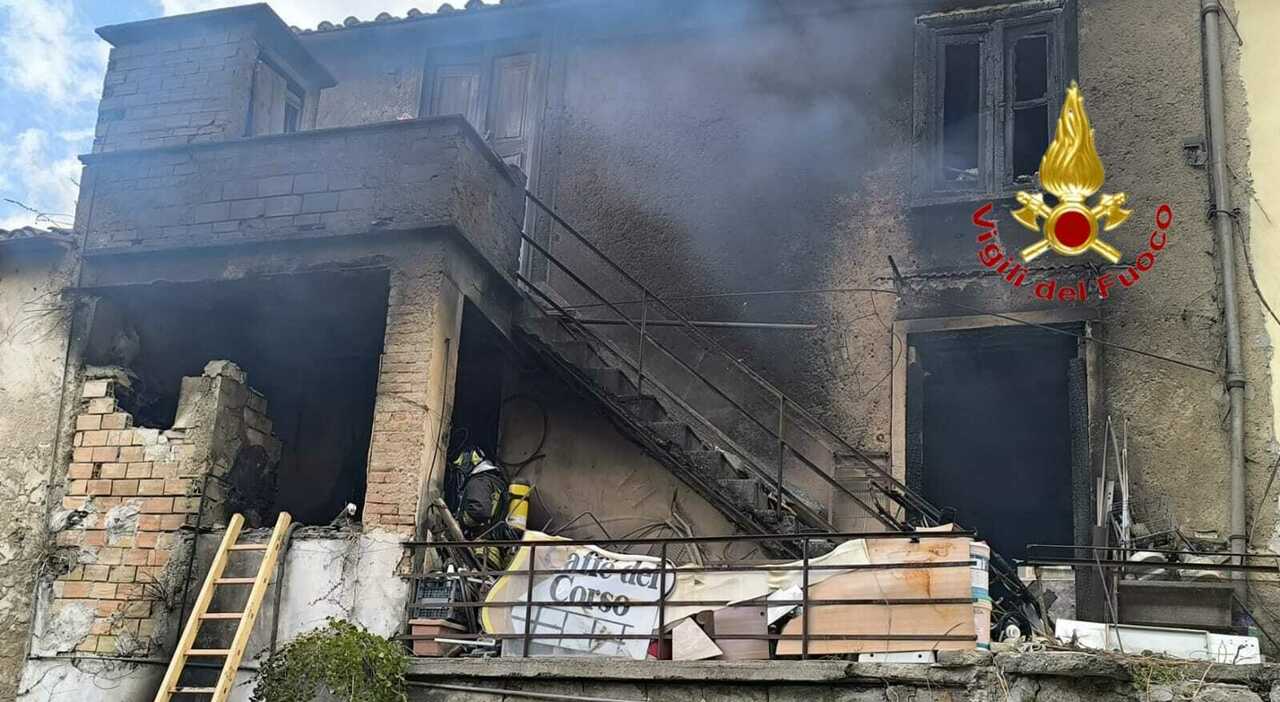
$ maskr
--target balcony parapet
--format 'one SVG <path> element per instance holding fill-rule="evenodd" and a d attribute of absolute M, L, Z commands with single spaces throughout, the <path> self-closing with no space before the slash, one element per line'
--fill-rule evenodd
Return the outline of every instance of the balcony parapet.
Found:
<path fill-rule="evenodd" d="M 85 236 L 85 256 L 238 245 L 277 241 L 448 229 L 455 230 L 497 269 L 508 274 L 517 267 L 523 200 L 524 176 L 505 165 L 462 117 L 453 115 L 149 149 L 81 155 L 86 166 L 75 228 Z"/>

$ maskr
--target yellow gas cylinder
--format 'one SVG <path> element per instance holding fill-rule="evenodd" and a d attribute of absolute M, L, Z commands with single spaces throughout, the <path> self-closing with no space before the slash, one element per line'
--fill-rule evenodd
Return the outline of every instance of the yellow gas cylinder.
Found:
<path fill-rule="evenodd" d="M 508 526 L 519 531 L 527 530 L 530 497 L 533 487 L 526 483 L 518 480 L 512 482 L 508 487 L 509 499 L 508 511 L 506 519 Z"/>

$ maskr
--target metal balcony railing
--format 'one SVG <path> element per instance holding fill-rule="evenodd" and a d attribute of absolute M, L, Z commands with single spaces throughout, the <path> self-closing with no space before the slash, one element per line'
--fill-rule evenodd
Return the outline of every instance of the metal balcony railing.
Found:
<path fill-rule="evenodd" d="M 657 643 L 659 652 L 673 637 L 668 628 L 668 608 L 686 608 L 678 618 L 689 616 L 687 608 L 709 610 L 731 607 L 798 607 L 795 616 L 801 620 L 800 633 L 715 633 L 715 640 L 798 641 L 800 659 L 810 658 L 812 641 L 918 642 L 919 650 L 937 649 L 939 642 L 976 642 L 977 635 L 949 631 L 898 633 L 891 630 L 811 633 L 810 620 L 825 607 L 852 606 L 936 607 L 942 605 L 972 605 L 975 600 L 969 591 L 969 578 L 962 578 L 963 597 L 958 591 L 950 597 L 898 597 L 824 598 L 811 595 L 811 576 L 815 573 L 841 573 L 907 571 L 946 568 L 971 568 L 976 562 L 967 558 L 941 561 L 842 563 L 813 563 L 811 554 L 815 541 L 898 539 L 917 542 L 923 539 L 972 539 L 972 531 L 898 533 L 882 532 L 824 534 L 813 537 L 780 534 L 622 539 L 491 541 L 412 541 L 404 544 L 416 552 L 435 550 L 443 557 L 423 560 L 450 564 L 411 575 L 415 583 L 424 581 L 457 583 L 456 595 L 443 599 L 409 602 L 406 619 L 412 619 L 415 608 L 428 607 L 451 612 L 439 617 L 465 623 L 466 631 L 447 635 L 447 640 L 499 647 L 503 641 L 520 641 L 519 656 L 528 657 L 533 644 L 553 645 L 567 640 L 613 641 L 643 640 Z M 602 547 L 619 554 L 657 557 L 654 566 L 628 569 L 628 573 L 657 575 L 657 588 L 652 600 L 628 600 L 629 607 L 657 608 L 656 624 L 652 631 L 579 633 L 535 630 L 535 621 L 541 626 L 541 607 L 561 611 L 581 608 L 573 602 L 535 599 L 535 583 L 538 576 L 619 574 L 620 570 L 587 568 L 536 568 L 538 549 L 574 547 Z M 771 598 L 734 601 L 713 598 L 675 599 L 668 593 L 679 575 L 702 573 L 753 573 L 799 573 L 799 597 L 790 599 Z M 679 549 L 719 544 L 783 542 L 795 543 L 802 558 L 792 564 L 723 560 L 676 567 L 668 558 Z M 478 622 L 480 610 L 510 608 L 524 630 L 510 633 L 483 632 Z M 475 555 L 489 549 L 518 549 L 528 549 L 521 567 L 491 568 Z M 486 601 L 485 593 L 495 580 L 505 575 L 525 579 L 518 589 L 524 598 Z M 440 639 L 438 634 L 407 634 L 399 638 L 406 641 Z"/>

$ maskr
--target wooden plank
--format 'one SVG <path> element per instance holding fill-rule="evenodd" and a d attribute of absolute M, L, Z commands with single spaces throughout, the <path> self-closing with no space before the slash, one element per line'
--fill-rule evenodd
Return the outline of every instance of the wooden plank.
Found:
<path fill-rule="evenodd" d="M 281 512 L 265 550 L 253 585 L 248 596 L 246 607 L 229 649 L 213 697 L 213 702 L 224 702 L 228 699 L 235 680 L 236 672 L 242 658 L 285 539 L 288 534 L 292 516 L 286 512 Z"/>
<path fill-rule="evenodd" d="M 242 612 L 217 612 L 213 613 L 204 613 L 199 617 L 203 620 L 232 620 L 241 619 L 244 613 Z"/>
<path fill-rule="evenodd" d="M 931 638 L 938 635 L 973 636 L 975 632 L 973 605 L 955 605 L 855 605 L 841 606 L 839 615 L 824 613 L 811 619 L 812 633 L 857 636 L 891 635 L 896 636 L 912 635 L 921 637 L 913 640 L 810 640 L 808 649 L 811 656 L 844 653 L 894 652 L 929 650 L 973 650 L 977 641 L 944 641 Z M 778 642 L 777 656 L 800 655 L 802 641 L 785 639 Z M 790 620 L 784 628 L 783 634 L 799 636 L 803 631 L 802 619 Z"/>
<path fill-rule="evenodd" d="M 169 702 L 173 694 L 184 667 L 188 653 L 193 645 L 200 625 L 201 615 L 205 614 L 211 602 L 216 585 L 216 580 L 220 578 L 227 564 L 229 549 L 237 540 L 244 523 L 243 515 L 235 514 L 231 518 L 194 605 L 191 614 L 175 647 L 175 652 L 155 698 L 155 702 Z"/>
<path fill-rule="evenodd" d="M 863 636 L 874 635 L 975 635 L 972 605 L 812 605 L 809 617 L 810 634 Z M 973 593 L 969 566 L 857 571 L 836 575 L 809 588 L 809 599 L 922 599 L 967 598 Z M 971 540 L 960 538 L 926 538 L 914 543 L 909 539 L 867 539 L 868 554 L 872 563 L 922 563 L 968 561 Z M 975 648 L 975 641 L 898 640 L 865 640 L 810 640 L 808 652 L 812 655 L 848 653 L 931 650 L 963 650 Z M 778 641 L 777 655 L 800 655 L 803 641 L 797 638 Z M 798 617 L 787 623 L 782 633 L 799 637 L 804 633 L 804 619 Z"/>
<path fill-rule="evenodd" d="M 230 551 L 243 551 L 266 550 L 269 546 L 269 544 L 238 544 L 230 547 Z"/>
<path fill-rule="evenodd" d="M 714 627 L 713 642 L 722 650 L 722 660 L 769 660 L 769 641 L 763 637 L 768 634 L 765 606 L 726 607 L 713 612 Z M 720 639 L 720 635 L 760 635 L 761 639 Z"/>

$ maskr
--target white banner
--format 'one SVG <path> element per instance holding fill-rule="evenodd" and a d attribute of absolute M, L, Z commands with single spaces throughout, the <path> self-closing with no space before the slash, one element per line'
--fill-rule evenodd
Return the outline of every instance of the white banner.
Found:
<path fill-rule="evenodd" d="M 537 549 L 521 546 L 507 570 L 486 596 L 486 602 L 528 602 L 528 583 L 529 553 L 536 552 L 534 570 L 563 570 L 571 572 L 536 574 L 533 579 L 532 602 L 556 602 L 552 605 L 485 607 L 482 616 L 484 631 L 494 634 L 524 634 L 528 612 L 531 643 L 579 653 L 644 659 L 657 624 L 660 576 L 658 572 L 636 572 L 658 568 L 660 558 L 615 553 L 593 546 L 556 546 L 554 537 L 531 531 L 525 533 L 525 541 L 539 541 Z M 664 577 L 668 598 L 675 587 L 675 574 L 669 571 Z M 637 639 L 609 639 L 608 635 L 642 635 Z M 588 635 L 593 638 L 566 638 L 562 635 Z"/>

